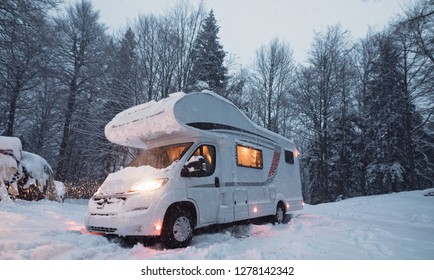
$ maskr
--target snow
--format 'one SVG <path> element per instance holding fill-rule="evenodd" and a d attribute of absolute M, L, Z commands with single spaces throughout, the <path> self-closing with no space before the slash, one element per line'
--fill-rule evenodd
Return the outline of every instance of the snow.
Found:
<path fill-rule="evenodd" d="M 186 248 L 170 250 L 164 248 L 158 241 L 126 245 L 118 239 L 109 239 L 105 237 L 86 233 L 83 222 L 87 209 L 87 199 L 75 200 L 66 199 L 64 203 L 45 200 L 39 201 L 0 201 L 0 260 L 144 260 L 314 260 L 434 260 L 434 196 L 428 196 L 434 189 L 355 198 L 313 206 L 306 204 L 303 211 L 297 212 L 287 224 L 274 225 L 264 221 L 253 224 L 239 224 L 201 230 L 193 239 L 191 245 Z"/>
<path fill-rule="evenodd" d="M 18 169 L 18 165 L 16 160 L 12 157 L 11 156 L 0 153 L 0 181 L 4 180 L 5 181 L 11 181 Z"/>
<path fill-rule="evenodd" d="M 186 94 L 182 92 L 179 92 L 168 95 L 170 96 L 157 102 L 153 100 L 149 102 L 132 107 L 117 114 L 105 127 L 105 134 L 108 140 L 119 145 L 125 145 L 138 148 L 146 148 L 145 142 L 150 140 L 157 139 L 170 134 L 180 131 L 183 127 L 178 124 L 174 115 L 173 108 L 176 102 Z"/>
<path fill-rule="evenodd" d="M 20 161 L 21 159 L 22 146 L 21 142 L 18 137 L 0 136 L 0 150 L 7 151 L 9 151 L 17 161 Z"/>
<path fill-rule="evenodd" d="M 40 182 L 44 182 L 48 180 L 51 172 L 52 175 L 52 171 L 51 167 L 45 159 L 38 155 L 24 151 L 22 153 L 22 159 L 21 163 L 22 165 L 32 177 L 40 181 Z"/>
<path fill-rule="evenodd" d="M 101 186 L 98 192 L 100 194 L 108 194 L 127 193 L 131 186 L 135 185 L 139 182 L 143 181 L 143 178 L 165 178 L 167 170 L 170 170 L 170 168 L 162 169 L 157 169 L 150 166 L 141 166 L 137 167 L 127 167 L 116 172 L 110 173 L 104 182 Z"/>
<path fill-rule="evenodd" d="M 54 181 L 55 187 L 56 189 L 57 195 L 62 201 L 64 197 L 66 192 L 66 188 L 63 182 L 55 180 Z"/>
<path fill-rule="evenodd" d="M 0 136 L 0 200 L 9 200 L 9 196 L 5 186 L 4 182 L 10 182 L 13 178 L 16 173 L 21 170 L 18 163 L 21 159 L 22 148 L 21 141 L 16 137 L 12 137 Z"/>
<path fill-rule="evenodd" d="M 0 136 L 0 182 L 3 183 L 3 181 L 11 181 L 13 177 L 19 168 L 18 163 L 21 159 L 22 148 L 20 139 L 15 137 L 10 137 Z M 0 190 L 3 188 L 0 186 Z"/>
<path fill-rule="evenodd" d="M 117 114 L 105 127 L 105 135 L 108 140 L 116 144 L 138 148 L 146 148 L 162 139 L 172 137 L 192 136 L 198 130 L 190 124 L 198 124 L 218 125 L 224 127 L 235 127 L 238 129 L 265 135 L 279 141 L 288 142 L 288 140 L 279 135 L 266 130 L 255 124 L 241 111 L 232 103 L 217 94 L 207 90 L 188 94 L 181 92 L 171 94 L 166 98 L 158 101 L 152 101 L 132 107 Z"/>

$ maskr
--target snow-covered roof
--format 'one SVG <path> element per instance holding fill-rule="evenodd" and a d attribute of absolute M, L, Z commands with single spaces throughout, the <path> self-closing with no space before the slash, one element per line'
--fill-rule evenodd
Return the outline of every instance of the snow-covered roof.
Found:
<path fill-rule="evenodd" d="M 256 125 L 241 111 L 232 103 L 226 99 L 210 91 L 202 91 L 204 92 L 191 93 L 187 94 L 180 92 L 172 94 L 167 98 L 157 102 L 153 101 L 130 108 L 116 115 L 111 122 L 106 125 L 105 132 L 107 139 L 114 143 L 127 146 L 142 148 L 146 148 L 149 141 L 172 135 L 178 134 L 191 135 L 202 130 L 225 129 L 247 132 L 277 139 L 284 139 L 280 136 L 270 132 Z"/>
<path fill-rule="evenodd" d="M 176 102 L 186 94 L 181 92 L 179 93 L 171 94 L 169 98 L 163 99 L 157 102 L 153 101 L 135 106 L 121 112 L 114 117 L 105 127 L 105 134 L 108 140 L 117 144 L 141 148 L 146 146 L 146 142 L 150 140 L 174 133 L 179 132 L 182 128 L 177 122 L 173 112 L 173 108 Z"/>

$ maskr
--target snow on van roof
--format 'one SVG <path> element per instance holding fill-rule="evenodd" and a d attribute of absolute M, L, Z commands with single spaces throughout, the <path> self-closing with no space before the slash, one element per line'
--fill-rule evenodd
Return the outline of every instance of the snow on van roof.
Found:
<path fill-rule="evenodd" d="M 122 145 L 140 148 L 146 148 L 150 141 L 177 134 L 191 135 L 201 130 L 226 129 L 234 130 L 240 132 L 247 132 L 256 135 L 261 135 L 267 138 L 271 138 L 277 141 L 288 143 L 288 139 L 267 130 L 255 124 L 241 111 L 230 101 L 210 91 L 187 93 L 180 92 L 172 94 L 167 98 L 157 102 L 153 101 L 130 108 L 116 115 L 105 127 L 105 134 L 108 140 L 114 143 Z"/>
<path fill-rule="evenodd" d="M 152 101 L 132 107 L 117 114 L 105 127 L 105 134 L 108 140 L 117 144 L 130 146 L 140 148 L 146 147 L 145 142 L 151 140 L 180 131 L 182 128 L 177 122 L 173 112 L 174 104 L 186 94 L 182 92 L 181 92 L 171 94 L 168 98 L 157 101 Z"/>

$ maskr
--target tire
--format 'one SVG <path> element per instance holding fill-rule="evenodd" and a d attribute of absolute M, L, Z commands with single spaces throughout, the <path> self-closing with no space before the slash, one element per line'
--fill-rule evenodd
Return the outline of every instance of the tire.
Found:
<path fill-rule="evenodd" d="M 193 233 L 194 229 L 192 220 L 193 221 L 191 213 L 182 209 L 175 209 L 170 212 L 164 222 L 162 236 L 161 234 L 162 241 L 167 247 L 172 248 L 176 248 L 187 247 L 190 243 L 193 237 Z"/>
<path fill-rule="evenodd" d="M 273 217 L 273 224 L 281 224 L 285 222 L 286 214 L 286 210 L 282 202 L 278 203 L 278 204 L 276 208 L 276 212 L 274 216 Z"/>

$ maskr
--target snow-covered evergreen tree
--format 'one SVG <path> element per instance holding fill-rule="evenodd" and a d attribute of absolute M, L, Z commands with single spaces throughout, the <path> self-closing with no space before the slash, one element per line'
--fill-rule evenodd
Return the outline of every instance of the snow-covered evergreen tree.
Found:
<path fill-rule="evenodd" d="M 367 86 L 367 94 L 364 101 L 365 105 L 366 135 L 368 140 L 365 155 L 368 159 L 367 174 L 367 183 L 369 194 L 393 192 L 402 190 L 405 186 L 404 181 L 406 171 L 405 167 L 408 157 L 408 151 L 406 143 L 405 113 L 405 109 L 409 101 L 405 96 L 404 77 L 399 65 L 399 55 L 393 41 L 392 37 L 387 34 L 381 34 L 375 39 L 377 54 L 372 64 L 372 77 Z"/>
<path fill-rule="evenodd" d="M 111 117 L 112 117 L 117 113 L 135 105 L 142 103 L 145 101 L 142 95 L 142 83 L 139 68 L 137 50 L 136 51 L 137 44 L 135 35 L 131 28 L 128 28 L 120 43 L 117 53 L 113 55 L 113 59 L 111 69 L 112 70 L 110 80 L 109 89 L 111 92 L 111 96 L 109 101 L 117 104 L 112 104 L 117 108 L 112 108 Z"/>
<path fill-rule="evenodd" d="M 208 85 L 209 89 L 221 94 L 225 90 L 227 81 L 227 70 L 224 65 L 225 53 L 221 44 L 220 44 L 218 35 L 219 27 L 215 18 L 213 10 L 211 10 L 206 18 L 205 18 L 200 31 L 196 39 L 192 53 L 192 58 L 193 64 L 192 69 L 189 75 L 189 88 L 192 90 L 196 90 L 196 86 L 199 84 L 202 90 L 204 82 Z"/>
<path fill-rule="evenodd" d="M 98 131 L 103 131 L 106 124 L 118 113 L 135 105 L 145 102 L 145 97 L 143 93 L 143 76 L 139 65 L 137 49 L 137 42 L 136 37 L 132 29 L 128 28 L 124 35 L 118 44 L 112 44 L 110 67 L 107 76 L 107 84 L 105 85 L 107 94 L 103 99 L 104 104 L 99 116 L 99 127 Z M 130 160 L 129 154 L 130 150 L 126 147 L 112 144 L 102 137 L 105 144 L 100 152 L 103 171 L 107 174 L 118 170 L 121 166 L 125 166 Z"/>

